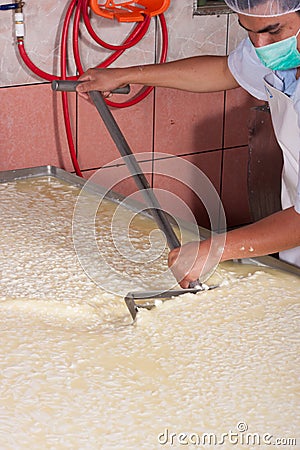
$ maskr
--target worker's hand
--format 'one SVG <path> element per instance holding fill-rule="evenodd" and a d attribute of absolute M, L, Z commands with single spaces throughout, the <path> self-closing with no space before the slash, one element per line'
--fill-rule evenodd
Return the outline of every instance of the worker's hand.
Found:
<path fill-rule="evenodd" d="M 215 260 L 210 264 L 208 256 L 210 248 L 210 240 L 200 242 L 190 242 L 182 246 L 171 251 L 168 258 L 168 264 L 177 280 L 182 288 L 188 288 L 190 282 L 203 278 L 215 265 Z"/>
<path fill-rule="evenodd" d="M 77 79 L 82 82 L 76 88 L 76 90 L 80 96 L 88 100 L 89 98 L 87 93 L 92 90 L 101 91 L 106 98 L 109 95 L 111 91 L 119 87 L 124 86 L 128 84 L 125 78 L 124 69 L 99 69 L 93 68 L 88 70 Z"/>

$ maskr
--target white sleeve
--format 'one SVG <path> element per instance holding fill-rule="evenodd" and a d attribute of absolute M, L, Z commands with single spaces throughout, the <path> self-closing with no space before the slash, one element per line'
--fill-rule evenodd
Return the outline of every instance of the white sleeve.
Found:
<path fill-rule="evenodd" d="M 264 77 L 272 71 L 263 65 L 256 54 L 255 49 L 249 38 L 245 38 L 234 51 L 229 54 L 228 61 L 228 66 L 232 74 L 238 83 L 238 84 L 255 97 L 261 100 L 267 100 L 267 97 L 264 84 Z"/>

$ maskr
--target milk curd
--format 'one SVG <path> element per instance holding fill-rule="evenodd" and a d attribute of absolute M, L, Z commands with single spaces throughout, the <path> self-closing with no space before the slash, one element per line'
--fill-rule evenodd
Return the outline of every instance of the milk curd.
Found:
<path fill-rule="evenodd" d="M 0 450 L 65 450 L 196 448 L 250 449 L 269 448 L 300 448 L 299 425 L 299 277 L 275 270 L 227 263 L 220 266 L 213 278 L 221 287 L 194 295 L 189 294 L 166 301 L 151 311 L 141 310 L 134 326 L 122 297 L 105 291 L 86 274 L 79 262 L 72 242 L 72 216 L 79 189 L 50 177 L 43 177 L 0 184 L 0 265 L 1 277 L 0 308 L 1 348 L 0 371 L 1 400 L 0 409 Z M 110 267 L 115 267 L 115 272 L 105 274 L 115 286 L 122 285 L 122 271 L 132 280 L 132 290 L 155 288 L 156 274 L 165 271 L 167 250 L 162 250 L 159 258 L 152 258 L 151 264 L 127 261 L 126 252 L 111 250 L 114 243 L 110 234 L 109 211 L 116 207 L 107 203 L 97 219 L 97 241 Z M 137 217 L 129 233 L 133 247 L 146 252 L 150 245 L 148 235 L 154 227 L 150 219 Z"/>

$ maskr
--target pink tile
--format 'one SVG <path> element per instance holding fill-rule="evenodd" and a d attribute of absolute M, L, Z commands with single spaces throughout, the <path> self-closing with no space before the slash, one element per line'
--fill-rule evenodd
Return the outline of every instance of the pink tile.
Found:
<path fill-rule="evenodd" d="M 209 150 L 218 149 L 222 147 L 223 101 L 224 92 L 204 94 L 206 93 L 192 93 L 180 91 L 172 89 L 166 89 L 158 88 L 156 96 L 155 144 L 155 151 L 166 152 L 175 155 L 189 154 Z"/>
<path fill-rule="evenodd" d="M 97 170 L 89 170 L 84 172 L 84 178 L 88 179 L 94 183 L 120 194 L 125 197 L 129 197 L 136 201 L 145 203 L 144 199 L 137 186 L 126 165 L 121 165 L 115 166 L 109 166 L 103 167 Z M 147 162 L 139 162 L 140 167 L 148 182 L 151 186 L 152 174 L 152 161 Z"/>
<path fill-rule="evenodd" d="M 162 191 L 157 194 L 161 202 L 162 207 L 171 214 L 187 221 L 192 222 L 191 212 L 199 225 L 210 228 L 210 221 L 206 208 L 201 200 L 205 198 L 207 203 L 207 209 L 211 211 L 216 207 L 215 196 L 212 204 L 210 195 L 211 191 L 211 183 L 215 188 L 217 198 L 220 191 L 221 157 L 222 151 L 211 151 L 213 152 L 195 154 L 180 158 L 171 158 L 159 161 L 155 160 L 154 169 L 154 188 Z M 194 165 L 196 169 L 192 169 L 189 165 Z M 210 184 L 205 178 L 208 177 Z M 189 211 L 186 206 L 192 210 Z M 201 172 L 206 176 L 204 177 Z"/>
<path fill-rule="evenodd" d="M 232 149 L 228 149 L 224 151 L 222 193 L 221 197 L 226 214 L 228 227 L 233 227 L 248 223 L 250 222 L 250 217 L 248 197 L 247 174 L 248 176 L 248 146 Z"/>
<path fill-rule="evenodd" d="M 78 118 L 78 140 L 79 158 L 80 166 L 84 169 L 90 169 L 100 167 L 119 158 L 120 155 L 99 114 L 93 105 L 84 100 L 79 97 Z M 153 115 L 153 92 L 145 99 L 136 105 L 126 108 L 115 108 L 111 109 L 115 119 L 127 141 L 133 153 L 148 152 L 152 152 L 152 141 L 153 129 L 152 125 Z M 114 95 L 112 99 L 116 102 L 122 102 L 132 97 L 134 91 L 128 96 Z"/>
<path fill-rule="evenodd" d="M 225 148 L 247 145 L 248 143 L 248 125 L 250 114 L 250 108 L 264 104 L 265 102 L 258 100 L 253 97 L 242 88 L 240 88 L 231 90 L 226 92 L 226 107 L 225 122 L 224 145 Z"/>
<path fill-rule="evenodd" d="M 1 128 L 1 132 L 0 151 L 1 155 L 0 164 L 0 170 L 10 170 L 18 168 L 24 168 L 50 164 L 56 166 L 69 170 L 73 170 L 72 164 L 69 156 L 62 115 L 61 101 L 59 93 L 53 93 L 49 84 L 4 88 L 0 90 L 1 106 L 0 118 Z M 74 94 L 71 100 L 70 110 L 74 123 Z"/>

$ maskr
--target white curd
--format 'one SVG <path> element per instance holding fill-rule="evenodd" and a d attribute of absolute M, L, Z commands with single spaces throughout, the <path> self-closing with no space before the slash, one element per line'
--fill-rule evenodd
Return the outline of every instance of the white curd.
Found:
<path fill-rule="evenodd" d="M 1 276 L 0 309 L 1 348 L 0 371 L 1 400 L 0 409 L 0 450 L 65 450 L 199 448 L 247 449 L 276 448 L 275 444 L 264 446 L 251 441 L 251 433 L 259 434 L 261 440 L 266 433 L 277 438 L 297 438 L 299 427 L 299 338 L 298 334 L 300 281 L 298 277 L 278 271 L 228 263 L 219 267 L 213 279 L 222 285 L 216 289 L 161 302 L 151 311 L 141 310 L 134 326 L 122 297 L 104 291 L 87 276 L 78 261 L 72 241 L 72 216 L 78 189 L 51 178 L 40 178 L 0 184 L 0 266 Z M 115 252 L 111 252 L 110 228 L 102 212 L 97 227 L 102 250 L 117 272 L 108 275 L 116 288 L 123 283 L 120 273 L 124 270 L 132 279 L 132 290 L 155 288 L 153 275 L 165 269 L 167 252 L 150 264 L 129 263 L 121 252 L 114 261 Z M 132 245 L 137 249 L 149 248 L 148 234 L 152 227 L 150 219 L 137 218 L 135 227 L 130 231 Z M 218 439 L 230 430 L 238 434 L 238 443 L 229 442 L 203 447 L 194 445 L 196 437 L 210 432 Z M 300 448 L 300 439 L 297 444 L 291 443 L 280 448 Z M 249 444 L 241 444 L 249 433 Z M 107 211 L 115 207 L 107 203 Z"/>

